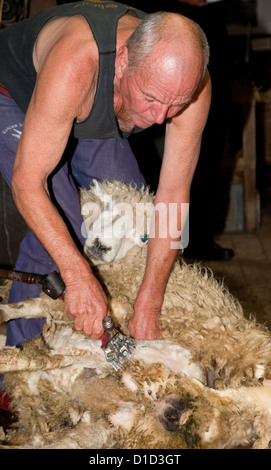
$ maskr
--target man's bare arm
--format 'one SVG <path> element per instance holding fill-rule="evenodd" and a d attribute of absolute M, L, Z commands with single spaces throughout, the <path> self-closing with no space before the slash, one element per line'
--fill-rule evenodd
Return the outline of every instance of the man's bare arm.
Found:
<path fill-rule="evenodd" d="M 107 312 L 106 297 L 100 285 L 92 273 L 88 265 L 77 249 L 62 218 L 50 199 L 47 186 L 47 178 L 60 161 L 73 125 L 74 120 L 81 116 L 88 96 L 91 92 L 96 71 L 91 57 L 87 54 L 83 44 L 78 45 L 75 37 L 68 36 L 59 41 L 46 55 L 38 74 L 37 82 L 26 116 L 23 130 L 15 160 L 12 187 L 15 202 L 29 227 L 35 234 L 58 266 L 66 286 L 65 303 L 70 317 L 75 318 L 75 325 L 77 329 L 84 329 L 85 333 L 90 334 L 94 337 L 99 337 L 102 332 L 102 324 L 101 320 Z"/>
<path fill-rule="evenodd" d="M 177 207 L 177 232 L 181 232 L 181 203 L 188 203 L 191 183 L 199 155 L 202 134 L 208 116 L 211 94 L 211 86 L 209 74 L 207 73 L 200 92 L 194 101 L 180 114 L 167 123 L 164 154 L 158 189 L 155 201 L 155 206 L 162 202 L 168 208 L 170 203 L 175 203 Z M 159 338 L 161 332 L 158 327 L 158 321 L 168 277 L 178 251 L 172 243 L 178 241 L 174 237 L 174 227 L 167 226 L 167 238 L 159 238 L 159 231 L 156 225 L 155 237 L 151 237 L 148 246 L 148 257 L 145 275 L 134 306 L 134 316 L 129 325 L 130 334 L 136 338 L 153 339 Z"/>

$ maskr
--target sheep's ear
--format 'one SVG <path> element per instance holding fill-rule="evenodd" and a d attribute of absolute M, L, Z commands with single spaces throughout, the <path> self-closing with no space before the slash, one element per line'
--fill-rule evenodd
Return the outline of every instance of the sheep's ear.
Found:
<path fill-rule="evenodd" d="M 112 200 L 112 196 L 106 192 L 106 186 L 100 182 L 94 179 L 93 182 L 93 186 L 91 190 L 100 201 L 101 205 L 103 205 L 103 210 L 106 211 L 111 211 L 112 209 L 113 204 Z"/>
<path fill-rule="evenodd" d="M 81 212 L 82 216 L 88 216 L 88 208 L 90 204 L 95 204 L 99 206 L 99 207 L 102 205 L 99 197 L 98 197 L 90 190 L 85 189 L 87 188 L 82 187 L 81 186 L 79 195 L 80 201 Z"/>
<path fill-rule="evenodd" d="M 90 188 L 93 193 L 102 200 L 102 198 L 104 194 L 104 192 L 102 188 L 102 185 L 98 180 L 94 179 L 93 180 L 92 184 L 91 188 Z"/>

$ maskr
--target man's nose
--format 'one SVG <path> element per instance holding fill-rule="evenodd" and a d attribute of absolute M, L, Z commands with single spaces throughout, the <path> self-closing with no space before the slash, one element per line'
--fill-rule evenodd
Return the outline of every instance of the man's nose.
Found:
<path fill-rule="evenodd" d="M 154 111 L 153 117 L 154 117 L 156 125 L 157 124 L 161 124 L 165 121 L 168 109 L 167 110 L 167 106 L 160 103 L 156 106 L 156 107 Z"/>

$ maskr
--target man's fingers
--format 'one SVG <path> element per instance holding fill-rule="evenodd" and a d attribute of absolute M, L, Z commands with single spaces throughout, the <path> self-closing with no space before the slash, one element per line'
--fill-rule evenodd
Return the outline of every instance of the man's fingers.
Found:
<path fill-rule="evenodd" d="M 75 316 L 77 317 L 72 317 L 75 318 L 74 321 L 74 326 L 77 331 L 81 331 L 83 328 L 83 317 L 80 315 Z"/>
<path fill-rule="evenodd" d="M 102 322 L 103 318 L 104 317 L 97 317 L 93 319 L 92 318 L 90 322 L 90 317 L 88 316 L 84 318 L 84 323 L 82 328 L 85 334 L 89 336 L 94 339 L 99 339 L 102 335 L 104 330 Z"/>
<path fill-rule="evenodd" d="M 74 326 L 77 331 L 83 331 L 86 335 L 90 336 L 94 339 L 97 339 L 101 337 L 103 333 L 103 329 L 102 320 L 108 313 L 107 298 L 99 283 L 93 283 L 97 290 L 89 292 L 88 290 L 82 288 L 79 290 L 73 286 L 66 289 L 65 298 L 64 298 L 66 309 L 69 319 L 74 320 Z"/>

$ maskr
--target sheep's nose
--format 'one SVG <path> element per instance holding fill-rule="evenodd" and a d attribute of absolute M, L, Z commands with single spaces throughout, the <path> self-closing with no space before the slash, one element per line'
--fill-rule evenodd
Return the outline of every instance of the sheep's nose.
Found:
<path fill-rule="evenodd" d="M 95 253 L 107 252 L 107 251 L 111 250 L 111 247 L 107 247 L 103 244 L 101 242 L 97 237 L 94 241 L 93 245 L 90 247 L 92 252 Z"/>
<path fill-rule="evenodd" d="M 86 255 L 90 257 L 90 258 L 99 259 L 109 251 L 111 250 L 111 247 L 108 247 L 103 244 L 98 238 L 95 238 L 95 239 L 91 245 L 85 246 L 85 251 Z"/>

